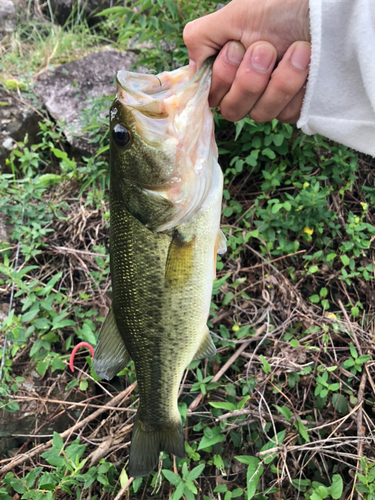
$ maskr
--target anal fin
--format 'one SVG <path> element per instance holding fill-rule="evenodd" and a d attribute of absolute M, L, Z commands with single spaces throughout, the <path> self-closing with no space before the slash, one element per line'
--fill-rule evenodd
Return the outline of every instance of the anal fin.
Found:
<path fill-rule="evenodd" d="M 202 359 L 213 356 L 216 354 L 216 348 L 214 344 L 208 329 L 206 326 L 206 331 L 200 344 L 196 352 L 192 361 Z"/>
<path fill-rule="evenodd" d="M 99 335 L 98 343 L 95 350 L 93 363 L 94 369 L 97 375 L 106 380 L 109 380 L 126 367 L 130 360 L 130 356 L 126 349 L 125 345 L 117 326 L 116 323 L 112 307 L 111 308 L 104 322 Z"/>

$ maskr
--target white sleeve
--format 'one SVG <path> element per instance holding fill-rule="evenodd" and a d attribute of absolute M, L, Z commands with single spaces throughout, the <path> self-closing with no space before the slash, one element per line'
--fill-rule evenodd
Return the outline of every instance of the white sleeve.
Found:
<path fill-rule="evenodd" d="M 300 118 L 297 124 L 307 135 L 318 133 L 362 152 L 375 156 L 375 0 L 310 0 L 310 14 L 312 49 L 309 77 Z"/>

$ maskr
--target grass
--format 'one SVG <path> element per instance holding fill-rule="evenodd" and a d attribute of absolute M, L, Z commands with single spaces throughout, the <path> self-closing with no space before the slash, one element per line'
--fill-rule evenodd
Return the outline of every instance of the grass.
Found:
<path fill-rule="evenodd" d="M 58 127 L 46 116 L 42 122 L 38 145 L 19 143 L 0 177 L 0 209 L 11 230 L 11 240 L 0 245 L 0 300 L 11 311 L 1 325 L 2 343 L 7 338 L 0 388 L 0 408 L 18 416 L 29 403 L 45 416 L 29 436 L 17 437 L 15 457 L 6 453 L 0 459 L 0 498 L 83 498 L 102 499 L 125 498 L 224 499 L 238 498 L 264 500 L 301 498 L 307 500 L 362 498 L 370 500 L 375 497 L 374 452 L 374 370 L 373 353 L 374 219 L 375 179 L 371 159 L 319 137 L 307 137 L 293 127 L 276 122 L 258 125 L 248 119 L 231 125 L 215 112 L 217 139 L 225 181 L 222 225 L 228 239 L 228 253 L 218 259 L 209 324 L 219 353 L 213 359 L 192 363 L 184 379 L 178 404 L 185 426 L 186 458 L 174 460 L 167 453 L 162 455 L 158 469 L 147 478 L 131 481 L 126 473 L 133 417 L 137 406 L 137 390 L 133 362 L 111 384 L 99 380 L 93 371 L 91 358 L 84 350 L 78 357 L 74 374 L 67 370 L 67 361 L 74 345 L 81 340 L 95 345 L 102 320 L 108 309 L 109 274 L 108 245 L 109 227 L 107 134 L 98 113 L 108 103 L 103 99 L 82 116 L 100 153 L 87 160 L 70 149 Z M 187 61 L 181 38 L 183 24 L 209 9 L 209 4 L 163 2 L 137 2 L 135 11 L 112 11 L 94 30 L 78 22 L 62 29 L 38 19 L 38 33 L 26 43 L 22 26 L 11 37 L 3 49 L 3 84 L 10 79 L 27 83 L 26 89 L 15 88 L 24 100 L 31 97 L 33 77 L 44 67 L 97 50 L 104 44 L 124 48 L 137 35 L 139 44 L 151 39 L 150 49 L 137 49 L 144 62 L 157 69 L 169 69 Z M 50 433 L 62 414 L 68 418 L 67 431 Z M 164 29 L 168 43 L 163 49 L 151 48 Z M 24 50 L 24 59 L 16 58 L 17 50 Z"/>

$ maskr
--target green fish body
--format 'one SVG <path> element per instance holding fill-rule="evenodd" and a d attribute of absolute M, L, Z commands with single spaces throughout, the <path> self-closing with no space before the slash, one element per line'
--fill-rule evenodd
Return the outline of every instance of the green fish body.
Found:
<path fill-rule="evenodd" d="M 118 74 L 118 93 L 111 110 L 111 185 L 110 194 L 111 224 L 110 247 L 113 304 L 100 333 L 94 359 L 95 372 L 103 378 L 110 379 L 125 367 L 131 357 L 135 363 L 140 399 L 135 421 L 130 452 L 129 475 L 135 477 L 147 475 L 155 468 L 161 450 L 184 457 L 183 429 L 178 408 L 178 390 L 183 373 L 192 360 L 212 356 L 216 351 L 206 326 L 216 265 L 216 253 L 225 251 L 225 239 L 219 229 L 222 197 L 222 172 L 216 160 L 216 149 L 213 138 L 213 121 L 207 102 L 212 64 L 207 62 L 189 82 L 187 68 L 157 75 L 140 75 L 123 71 Z"/>

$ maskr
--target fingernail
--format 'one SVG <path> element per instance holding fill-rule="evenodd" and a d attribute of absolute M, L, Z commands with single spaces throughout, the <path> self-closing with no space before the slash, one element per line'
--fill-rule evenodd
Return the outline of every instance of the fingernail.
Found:
<path fill-rule="evenodd" d="M 266 73 L 269 69 L 274 60 L 274 53 L 270 47 L 266 45 L 257 45 L 254 49 L 251 58 L 251 64 L 254 69 L 259 72 Z"/>
<path fill-rule="evenodd" d="M 296 45 L 296 47 L 291 56 L 291 64 L 296 68 L 304 71 L 308 68 L 310 61 L 310 45 L 306 43 L 301 43 Z"/>
<path fill-rule="evenodd" d="M 245 48 L 244 47 L 240 42 L 233 41 L 228 44 L 227 55 L 228 60 L 232 63 L 239 66 L 243 58 L 245 52 Z"/>
<path fill-rule="evenodd" d="M 189 60 L 189 78 L 192 78 L 196 72 L 196 68 L 197 68 L 196 64 L 193 60 Z"/>

